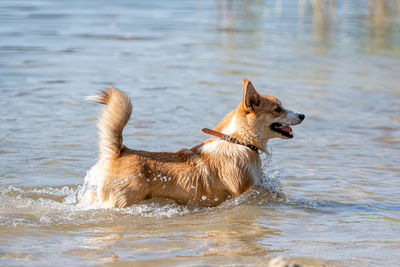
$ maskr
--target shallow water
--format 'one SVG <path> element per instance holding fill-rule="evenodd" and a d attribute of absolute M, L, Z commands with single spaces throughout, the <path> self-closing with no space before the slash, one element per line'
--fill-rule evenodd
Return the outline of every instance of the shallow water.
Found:
<path fill-rule="evenodd" d="M 189 1 L 112 1 L 19 1 L 1 0 L 0 8 L 0 260 L 5 265 L 55 265 L 122 264 L 182 266 L 217 265 L 265 265 L 271 257 L 282 255 L 305 265 L 362 266 L 397 266 L 400 259 L 400 116 L 400 1 Z M 268 146 L 272 157 L 265 169 L 264 190 L 247 193 L 216 208 L 203 208 L 177 205 L 170 201 L 150 201 L 125 209 L 101 209 L 78 204 L 79 194 L 87 169 L 95 162 L 97 155 L 96 119 L 101 107 L 80 100 L 110 84 L 126 91 L 133 99 L 134 107 L 132 119 L 124 131 L 125 143 L 130 147 L 155 151 L 175 151 L 183 147 L 192 147 L 208 137 L 200 132 L 203 127 L 213 127 L 226 113 L 235 108 L 241 98 L 241 79 L 247 76 L 261 92 L 277 96 L 286 107 L 306 114 L 306 120 L 294 129 L 296 137 L 291 140 L 272 140 Z"/>

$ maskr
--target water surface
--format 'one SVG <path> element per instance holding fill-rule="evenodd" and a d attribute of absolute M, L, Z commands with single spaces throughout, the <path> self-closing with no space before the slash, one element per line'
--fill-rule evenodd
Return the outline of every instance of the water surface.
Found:
<path fill-rule="evenodd" d="M 0 8 L 0 261 L 7 265 L 84 265 L 95 264 L 122 265 L 126 263 L 139 265 L 194 266 L 204 265 L 263 266 L 274 256 L 283 255 L 305 265 L 322 266 L 396 266 L 400 260 L 400 130 L 400 5 L 399 1 L 171 1 L 49 1 L 1 0 Z M 96 119 L 101 106 L 80 101 L 85 96 L 111 85 L 126 91 L 133 100 L 133 117 L 124 132 L 125 142 L 129 147 L 154 151 L 175 151 L 184 147 L 189 148 L 207 138 L 200 130 L 204 127 L 212 128 L 228 112 L 236 107 L 242 97 L 241 80 L 248 77 L 261 92 L 277 96 L 287 108 L 306 114 L 306 120 L 294 129 L 296 137 L 291 140 L 272 140 L 269 145 L 270 156 L 266 160 L 264 190 L 249 193 L 214 208 L 180 206 L 171 201 L 150 201 L 124 209 L 100 209 L 79 204 L 79 193 L 86 171 L 97 159 Z"/>

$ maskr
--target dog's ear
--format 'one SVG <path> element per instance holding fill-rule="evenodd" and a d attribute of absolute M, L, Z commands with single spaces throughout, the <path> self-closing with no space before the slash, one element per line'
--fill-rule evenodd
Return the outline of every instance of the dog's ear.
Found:
<path fill-rule="evenodd" d="M 244 102 L 245 109 L 254 111 L 255 109 L 256 108 L 260 106 L 260 96 L 253 85 L 247 78 L 243 78 L 243 104 Z"/>

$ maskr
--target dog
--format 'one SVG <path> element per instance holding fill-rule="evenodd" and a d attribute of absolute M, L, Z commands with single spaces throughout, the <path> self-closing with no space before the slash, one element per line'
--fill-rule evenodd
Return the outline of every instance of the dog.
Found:
<path fill-rule="evenodd" d="M 110 88 L 98 95 L 89 97 L 86 99 L 106 105 L 98 121 L 100 154 L 98 162 L 89 170 L 85 178 L 85 190 L 82 201 L 89 204 L 96 203 L 105 208 L 122 208 L 137 204 L 146 199 L 155 198 L 167 198 L 175 200 L 178 204 L 191 204 L 203 206 L 216 206 L 225 201 L 239 195 L 252 188 L 259 186 L 262 181 L 262 172 L 260 156 L 260 152 L 266 152 L 266 146 L 269 139 L 274 138 L 293 139 L 293 132 L 290 126 L 300 124 L 305 118 L 304 114 L 295 113 L 284 108 L 279 100 L 273 96 L 258 93 L 253 85 L 248 79 L 243 78 L 243 98 L 235 110 L 228 113 L 213 130 L 205 128 L 202 131 L 213 136 L 190 149 L 182 149 L 176 152 L 152 152 L 130 149 L 124 145 L 122 133 L 131 116 L 132 106 L 130 98 L 123 92 L 114 88 Z"/>

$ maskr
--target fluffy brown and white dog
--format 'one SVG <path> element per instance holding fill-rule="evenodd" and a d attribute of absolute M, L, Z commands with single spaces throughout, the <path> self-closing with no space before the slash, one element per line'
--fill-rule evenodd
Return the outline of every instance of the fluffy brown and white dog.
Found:
<path fill-rule="evenodd" d="M 82 200 L 88 204 L 97 203 L 104 207 L 126 207 L 140 202 L 146 199 L 159 197 L 172 199 L 179 203 L 211 206 L 215 206 L 231 198 L 239 195 L 251 188 L 260 185 L 262 177 L 262 171 L 259 151 L 266 152 L 265 148 L 269 139 L 277 137 L 288 139 L 293 137 L 292 129 L 287 125 L 295 125 L 301 123 L 305 116 L 291 111 L 284 108 L 279 100 L 272 96 L 258 93 L 251 82 L 244 78 L 243 83 L 243 98 L 237 108 L 226 115 L 222 120 L 213 130 L 202 129 L 213 137 L 190 149 L 182 149 L 176 152 L 152 152 L 130 149 L 123 145 L 122 131 L 128 122 L 131 114 L 132 108 L 131 102 L 128 96 L 118 89 L 111 88 L 97 96 L 88 97 L 88 99 L 106 105 L 99 119 L 99 140 L 100 157 L 97 163 L 89 170 L 85 180 L 86 189 Z"/>

